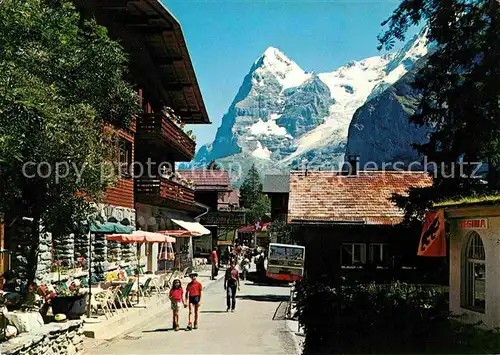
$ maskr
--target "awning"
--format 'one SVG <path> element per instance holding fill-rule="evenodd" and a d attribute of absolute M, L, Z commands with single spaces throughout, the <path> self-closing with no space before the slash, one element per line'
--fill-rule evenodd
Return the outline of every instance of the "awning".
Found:
<path fill-rule="evenodd" d="M 175 243 L 176 239 L 170 236 L 163 234 L 151 232 L 143 231 L 135 231 L 131 234 L 113 234 L 107 237 L 107 241 L 108 240 L 124 243 L 162 243 L 166 242 Z"/>
<path fill-rule="evenodd" d="M 190 220 L 184 219 L 185 220 L 176 219 L 172 219 L 170 220 L 179 226 L 195 234 L 202 235 L 206 235 L 212 233 L 208 229 L 203 226 L 198 222 L 197 223 L 194 219 Z"/>
<path fill-rule="evenodd" d="M 97 221 L 90 225 L 90 231 L 94 233 L 113 233 L 130 234 L 133 232 L 133 228 L 129 226 L 127 226 L 117 223 L 109 222 L 101 223 Z"/>

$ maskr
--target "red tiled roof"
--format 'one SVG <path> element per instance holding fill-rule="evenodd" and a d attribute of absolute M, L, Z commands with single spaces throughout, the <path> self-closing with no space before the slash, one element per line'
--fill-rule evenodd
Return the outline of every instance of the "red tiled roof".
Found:
<path fill-rule="evenodd" d="M 394 193 L 405 195 L 410 187 L 424 187 L 433 185 L 431 176 L 423 172 L 404 172 L 361 171 L 355 176 L 342 176 L 339 172 L 319 171 L 307 171 L 307 177 L 305 171 L 292 171 L 290 177 L 289 222 L 309 221 L 340 222 L 363 222 L 369 224 L 397 224 L 402 221 L 404 213 L 389 200 Z"/>
<path fill-rule="evenodd" d="M 201 191 L 199 190 L 211 191 L 215 190 L 220 191 L 230 191 L 231 189 L 229 174 L 227 171 L 221 170 L 198 169 L 196 170 L 178 170 L 178 173 L 183 177 L 190 180 L 194 181 L 195 185 L 195 190 Z"/>

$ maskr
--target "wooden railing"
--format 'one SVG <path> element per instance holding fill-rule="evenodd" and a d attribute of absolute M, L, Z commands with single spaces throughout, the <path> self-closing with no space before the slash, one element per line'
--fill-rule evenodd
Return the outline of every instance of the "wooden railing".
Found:
<path fill-rule="evenodd" d="M 159 177 L 151 178 L 148 177 L 144 178 L 136 178 L 136 194 L 142 194 L 150 196 L 155 199 L 159 198 L 187 204 L 194 204 L 194 190 L 191 189 L 173 181 Z"/>
<path fill-rule="evenodd" d="M 196 143 L 179 127 L 171 120 L 160 113 L 156 114 L 144 114 L 137 118 L 137 138 L 149 140 L 156 139 L 160 139 L 174 150 L 182 154 L 186 161 L 192 160 L 194 158 Z"/>

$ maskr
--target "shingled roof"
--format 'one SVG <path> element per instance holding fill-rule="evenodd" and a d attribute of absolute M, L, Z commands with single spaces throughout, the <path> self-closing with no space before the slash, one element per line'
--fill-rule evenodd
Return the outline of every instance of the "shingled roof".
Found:
<path fill-rule="evenodd" d="M 410 187 L 424 187 L 432 185 L 432 178 L 425 172 L 404 172 L 360 171 L 356 176 L 343 176 L 339 172 L 319 171 L 292 171 L 290 178 L 290 194 L 288 219 L 290 223 L 355 223 L 378 224 L 397 224 L 402 222 L 404 213 L 389 200 L 394 193 L 405 194 Z"/>
<path fill-rule="evenodd" d="M 266 175 L 264 179 L 263 190 L 264 193 L 289 193 L 289 187 L 290 175 Z"/>
<path fill-rule="evenodd" d="M 200 191 L 231 191 L 231 186 L 229 174 L 227 171 L 221 170 L 199 169 L 194 169 L 192 170 L 178 170 L 178 172 L 181 176 L 185 178 L 193 181 L 195 185 L 195 190 Z"/>

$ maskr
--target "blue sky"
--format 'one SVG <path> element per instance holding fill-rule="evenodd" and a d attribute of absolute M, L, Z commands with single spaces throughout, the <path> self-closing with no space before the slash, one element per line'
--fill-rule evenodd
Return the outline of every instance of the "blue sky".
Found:
<path fill-rule="evenodd" d="M 187 44 L 212 124 L 192 126 L 197 138 L 197 149 L 203 144 L 212 142 L 223 115 L 227 110 L 254 61 L 270 46 L 277 47 L 306 71 L 323 72 L 331 71 L 352 60 L 357 60 L 378 54 L 376 37 L 381 31 L 380 23 L 390 15 L 400 2 L 396 0 L 270 0 L 266 1 L 236 0 L 162 0 L 182 25 Z"/>

